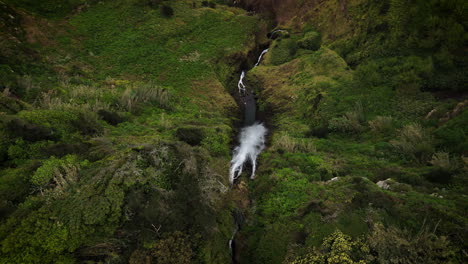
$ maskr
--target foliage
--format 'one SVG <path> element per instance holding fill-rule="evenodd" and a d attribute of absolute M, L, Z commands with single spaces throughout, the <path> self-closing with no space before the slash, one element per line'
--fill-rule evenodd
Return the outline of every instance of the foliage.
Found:
<path fill-rule="evenodd" d="M 351 264 L 356 263 L 362 264 L 369 263 L 368 261 L 373 259 L 370 253 L 370 249 L 366 242 L 361 239 L 354 240 L 349 236 L 344 234 L 339 230 L 336 231 L 324 239 L 323 243 L 319 249 L 314 249 L 309 253 L 304 256 L 299 257 L 288 263 L 294 264 L 317 263 L 317 264 L 326 263 L 330 264 L 347 263 Z"/>
<path fill-rule="evenodd" d="M 54 180 L 54 184 L 58 187 L 63 188 L 71 182 L 77 182 L 78 172 L 80 168 L 80 164 L 78 161 L 76 156 L 68 155 L 60 159 L 52 157 L 43 163 L 41 167 L 38 168 L 31 178 L 31 183 L 37 186 L 41 187 L 46 185 L 52 180 Z"/>

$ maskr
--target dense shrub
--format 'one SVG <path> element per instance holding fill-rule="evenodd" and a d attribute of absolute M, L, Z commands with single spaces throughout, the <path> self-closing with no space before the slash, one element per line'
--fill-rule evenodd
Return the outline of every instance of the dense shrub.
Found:
<path fill-rule="evenodd" d="M 31 183 L 37 186 L 41 187 L 46 185 L 52 180 L 54 180 L 54 184 L 58 187 L 63 188 L 70 183 L 78 181 L 78 172 L 80 167 L 80 163 L 75 155 L 68 155 L 60 159 L 53 157 L 44 162 L 42 166 L 38 168 L 34 174 L 31 178 Z"/>
<path fill-rule="evenodd" d="M 322 264 L 341 264 L 345 263 L 350 264 L 364 264 L 373 259 L 370 253 L 369 245 L 361 239 L 353 239 L 349 236 L 344 234 L 339 230 L 336 231 L 324 239 L 322 245 L 318 248 L 313 249 L 303 256 L 297 257 L 291 261 L 284 263 L 291 264 L 307 264 L 311 263 Z"/>
<path fill-rule="evenodd" d="M 19 119 L 13 119 L 7 123 L 6 127 L 8 134 L 12 137 L 20 137 L 26 140 L 31 141 L 48 140 L 52 140 L 56 138 L 54 134 L 51 129 L 38 125 L 32 123 L 25 120 Z"/>

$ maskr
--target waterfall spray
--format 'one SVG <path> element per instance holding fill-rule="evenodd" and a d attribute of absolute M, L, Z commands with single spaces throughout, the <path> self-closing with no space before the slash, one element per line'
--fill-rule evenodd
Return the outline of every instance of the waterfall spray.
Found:
<path fill-rule="evenodd" d="M 233 158 L 231 162 L 230 175 L 229 180 L 232 185 L 237 178 L 241 175 L 243 168 L 244 164 L 248 161 L 250 161 L 252 168 L 251 179 L 254 179 L 255 175 L 256 165 L 256 161 L 257 157 L 264 148 L 265 146 L 265 137 L 267 130 L 264 125 L 259 123 L 255 123 L 254 125 L 247 127 L 243 128 L 239 139 L 240 145 L 235 148 Z"/>

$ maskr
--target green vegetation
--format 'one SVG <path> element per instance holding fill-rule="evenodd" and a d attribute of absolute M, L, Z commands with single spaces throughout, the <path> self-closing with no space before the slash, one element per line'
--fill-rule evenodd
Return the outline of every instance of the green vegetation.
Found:
<path fill-rule="evenodd" d="M 348 5 L 348 21 L 355 26 L 355 31 L 332 36 L 337 32 L 330 18 L 331 1 L 317 6 L 310 25 L 304 26 L 294 19 L 279 27 L 289 28 L 290 36 L 275 39 L 264 63 L 249 72 L 248 78 L 259 94 L 260 105 L 263 110 L 274 114 L 269 121 L 274 129 L 269 148 L 261 154 L 256 181 L 249 185 L 256 205 L 244 234 L 249 236 L 242 263 L 459 263 L 467 259 L 462 250 L 466 243 L 457 233 L 462 231 L 468 222 L 461 212 L 467 209 L 463 199 L 466 192 L 466 105 L 463 98 L 439 96 L 454 91 L 466 91 L 459 84 L 461 75 L 452 73 L 466 71 L 466 59 L 454 58 L 461 47 L 462 35 L 447 37 L 440 28 L 459 30 L 462 21 L 459 15 L 465 5 L 456 1 L 441 1 L 402 3 L 398 1 L 352 1 Z M 435 86 L 436 79 L 450 68 L 452 72 L 443 85 L 439 83 Z M 435 54 L 442 54 L 442 49 L 447 63 L 443 67 Z M 430 30 L 420 28 L 428 26 L 428 18 L 434 19 Z M 320 34 L 324 41 L 320 47 Z M 298 10 L 298 18 L 303 14 Z"/>
<path fill-rule="evenodd" d="M 259 10 L 275 13 L 279 30 L 270 41 L 266 39 L 268 25 L 275 25 L 268 14 L 250 12 L 234 7 L 233 1 L 93 0 L 57 1 L 5 0 L 0 2 L 0 263 L 231 263 L 228 246 L 238 217 L 243 223 L 235 238 L 237 263 L 467 263 L 466 253 L 468 149 L 468 116 L 466 96 L 466 2 L 459 0 L 404 1 L 288 1 L 288 8 L 276 1 L 246 1 L 247 8 L 263 5 Z M 232 95 L 239 70 L 255 61 L 255 53 L 269 43 L 269 50 L 259 66 L 247 72 L 246 85 L 255 90 L 259 109 L 268 127 L 267 147 L 259 157 L 255 181 L 245 181 L 244 176 L 230 189 L 228 178 L 230 155 L 238 130 L 240 111 Z"/>
<path fill-rule="evenodd" d="M 226 198 L 228 180 L 226 176 L 233 122 L 238 118 L 231 113 L 236 106 L 225 85 L 255 44 L 254 40 L 260 18 L 246 15 L 244 10 L 229 7 L 203 8 L 202 1 L 135 1 L 78 1 L 60 2 L 8 1 L 2 4 L 2 37 L 1 50 L 0 146 L 1 248 L 0 263 L 143 263 L 151 260 L 160 263 L 226 263 L 230 259 L 226 244 L 231 235 L 233 222 L 229 216 L 233 206 Z M 181 135 L 180 127 L 200 131 L 196 144 Z"/>

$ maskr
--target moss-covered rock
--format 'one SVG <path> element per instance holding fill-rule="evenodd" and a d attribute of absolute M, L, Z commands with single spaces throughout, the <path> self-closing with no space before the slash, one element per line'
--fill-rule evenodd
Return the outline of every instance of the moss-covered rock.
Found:
<path fill-rule="evenodd" d="M 267 63 L 275 65 L 279 65 L 287 62 L 292 60 L 294 57 L 297 51 L 298 47 L 296 40 L 292 39 L 293 38 L 290 38 L 286 39 L 281 39 L 275 40 L 272 44 L 271 52 L 269 52 L 269 53 L 266 59 L 267 59 Z"/>
<path fill-rule="evenodd" d="M 298 42 L 299 47 L 306 49 L 315 51 L 319 49 L 321 45 L 321 37 L 320 33 L 313 31 L 311 32 L 307 32 L 303 38 Z"/>

